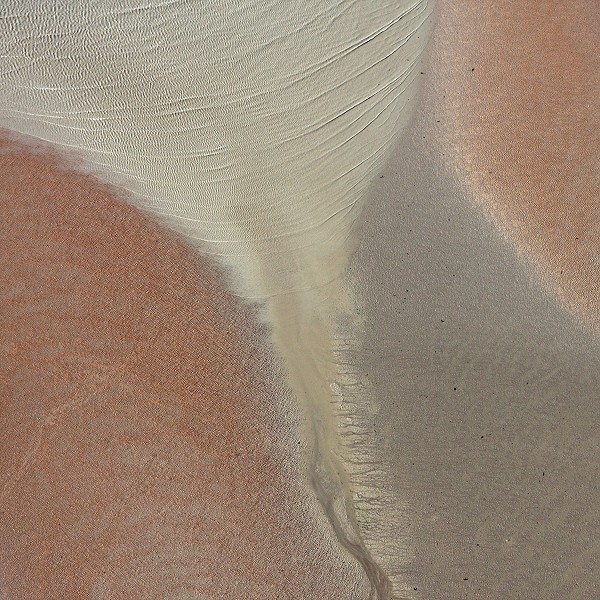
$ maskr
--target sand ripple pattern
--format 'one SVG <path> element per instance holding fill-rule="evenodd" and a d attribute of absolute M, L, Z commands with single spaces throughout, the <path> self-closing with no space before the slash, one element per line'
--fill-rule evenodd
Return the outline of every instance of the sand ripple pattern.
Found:
<path fill-rule="evenodd" d="M 126 2 L 57 0 L 32 3 L 14 0 L 0 7 L 0 125 L 58 145 L 80 160 L 84 169 L 126 190 L 135 204 L 158 215 L 228 267 L 232 285 L 240 296 L 266 299 L 265 314 L 273 328 L 273 338 L 287 362 L 290 380 L 306 408 L 314 443 L 312 484 L 341 542 L 363 565 L 373 584 L 374 597 L 391 598 L 388 581 L 365 550 L 352 513 L 352 491 L 347 484 L 332 405 L 331 385 L 337 381 L 334 350 L 337 345 L 332 315 L 352 305 L 352 299 L 335 282 L 345 269 L 353 226 L 368 195 L 368 190 L 409 118 L 414 96 L 415 65 L 425 47 L 432 3 L 425 0 L 306 0 L 286 3 L 279 0 Z M 334 281 L 325 293 L 315 291 Z"/>
<path fill-rule="evenodd" d="M 31 4 L 16 0 L 0 9 L 0 124 L 66 147 L 81 155 L 94 171 L 132 191 L 139 205 L 163 215 L 205 248 L 242 270 L 247 295 L 267 295 L 330 280 L 338 274 L 338 254 L 370 180 L 398 132 L 410 94 L 406 93 L 424 37 L 416 34 L 430 11 L 426 2 L 390 1 L 220 2 L 40 2 Z"/>

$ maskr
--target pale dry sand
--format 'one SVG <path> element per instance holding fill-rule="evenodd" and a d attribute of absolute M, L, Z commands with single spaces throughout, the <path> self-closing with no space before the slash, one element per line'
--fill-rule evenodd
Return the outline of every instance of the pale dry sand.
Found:
<path fill-rule="evenodd" d="M 410 112 L 415 64 L 427 41 L 430 6 L 425 0 L 376 0 L 369 2 L 306 0 L 300 4 L 271 0 L 247 6 L 213 0 L 201 3 L 149 1 L 141 10 L 138 0 L 100 0 L 92 4 L 59 0 L 32 6 L 23 0 L 12 0 L 0 10 L 0 126 L 56 144 L 81 159 L 81 167 L 130 192 L 130 202 L 157 215 L 230 268 L 233 285 L 240 295 L 263 298 L 322 285 L 340 276 L 346 260 L 346 243 L 374 173 L 387 157 Z"/>
<path fill-rule="evenodd" d="M 180 240 L 125 203 L 120 193 L 78 172 L 51 148 L 24 144 L 4 135 L 0 144 L 0 506 L 0 597 L 10 600 L 168 599 L 366 598 L 369 588 L 362 568 L 338 544 L 308 484 L 305 461 L 306 443 L 297 436 L 303 421 L 290 394 L 280 382 L 284 373 L 267 345 L 268 331 L 257 326 L 255 311 L 241 304 L 224 288 L 219 272 Z"/>

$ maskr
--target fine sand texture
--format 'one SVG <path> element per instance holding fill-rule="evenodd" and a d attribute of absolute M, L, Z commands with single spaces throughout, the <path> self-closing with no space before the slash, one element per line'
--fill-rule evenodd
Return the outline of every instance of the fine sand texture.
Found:
<path fill-rule="evenodd" d="M 600 331 L 600 93 L 600 68 L 599 51 L 600 9 L 594 0 L 545 0 L 532 3 L 513 1 L 450 2 L 443 0 L 438 4 L 439 16 L 435 54 L 429 73 L 434 83 L 430 96 L 440 123 L 429 130 L 442 143 L 447 163 L 455 170 L 458 181 L 471 191 L 473 200 L 498 225 L 506 237 L 529 261 L 539 275 L 566 306 Z"/>
<path fill-rule="evenodd" d="M 88 598 L 409 599 L 586 599 L 599 597 L 600 381 L 597 150 L 597 66 L 591 57 L 596 16 L 591 2 L 438 2 L 432 46 L 426 51 L 433 4 L 425 1 L 208 3 L 113 3 L 36 5 L 14 0 L 0 29 L 0 125 L 9 129 L 2 146 L 2 280 L 3 376 L 3 539 L 10 541 L 2 577 L 13 597 Z"/>
<path fill-rule="evenodd" d="M 350 398 L 353 422 L 360 421 L 364 443 L 362 450 L 369 458 L 352 480 L 353 487 L 379 480 L 377 494 L 357 504 L 357 515 L 367 548 L 405 598 L 443 600 L 450 598 L 503 599 L 587 599 L 599 596 L 598 559 L 600 551 L 600 465 L 600 345 L 597 336 L 564 310 L 492 224 L 476 213 L 436 154 L 429 154 L 419 126 L 402 150 L 421 152 L 425 159 L 391 162 L 384 174 L 375 203 L 366 211 L 359 250 L 350 264 L 349 276 L 363 296 L 358 306 L 365 332 L 346 361 L 356 378 L 356 390 Z"/>
<path fill-rule="evenodd" d="M 355 463 L 361 441 L 345 403 L 345 388 L 355 384 L 337 355 L 345 347 L 335 334 L 339 321 L 351 325 L 356 320 L 353 293 L 341 280 L 353 242 L 353 230 L 368 197 L 368 191 L 408 121 L 415 97 L 416 65 L 429 37 L 431 4 L 425 0 L 327 1 L 242 3 L 204 2 L 101 2 L 79 4 L 63 0 L 35 5 L 16 0 L 4 10 L 0 41 L 0 126 L 55 146 L 83 171 L 119 188 L 127 200 L 181 233 L 204 256 L 215 260 L 226 269 L 228 286 L 239 297 L 262 302 L 257 311 L 282 362 L 283 376 L 305 418 L 300 422 L 305 472 L 297 474 L 298 485 L 309 483 L 342 553 L 368 577 L 371 596 L 386 600 L 392 595 L 388 577 L 366 549 L 354 510 L 357 489 L 349 487 L 348 463 Z"/>
<path fill-rule="evenodd" d="M 347 340 L 346 365 L 358 382 L 348 400 L 363 433 L 364 468 L 351 475 L 351 487 L 379 479 L 377 495 L 356 500 L 357 517 L 367 549 L 394 583 L 398 597 L 444 600 L 458 598 L 489 599 L 583 600 L 600 597 L 600 351 L 598 331 L 599 232 L 597 124 L 597 58 L 590 49 L 597 15 L 591 3 L 443 2 L 438 3 L 432 44 L 420 71 L 425 82 L 414 122 L 379 179 L 371 202 L 364 212 L 358 250 L 349 265 L 348 276 L 357 293 L 356 308 L 363 331 L 340 328 L 339 336 Z"/>
<path fill-rule="evenodd" d="M 258 327 L 255 310 L 241 304 L 225 289 L 218 271 L 178 238 L 123 202 L 116 191 L 73 169 L 58 152 L 4 137 L 0 138 L 0 597 L 4 600 L 79 600 L 204 599 L 261 600 L 267 598 L 361 600 L 368 597 L 369 583 L 358 563 L 340 547 L 306 479 L 306 442 L 298 436 L 303 421 L 295 399 L 283 385 L 283 370 L 267 344 L 267 329 Z"/>

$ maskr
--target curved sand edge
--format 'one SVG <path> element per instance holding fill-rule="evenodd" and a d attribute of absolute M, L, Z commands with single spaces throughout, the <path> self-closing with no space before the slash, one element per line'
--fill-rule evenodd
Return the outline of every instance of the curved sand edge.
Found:
<path fill-rule="evenodd" d="M 2 447 L 2 590 L 13 598 L 150 598 L 162 593 L 183 599 L 199 593 L 215 598 L 332 597 L 360 600 L 368 594 L 361 569 L 341 550 L 307 485 L 296 428 L 302 421 L 292 397 L 277 383 L 281 378 L 280 367 L 265 345 L 266 331 L 253 325 L 255 315 L 221 286 L 219 273 L 185 244 L 113 195 L 116 191 L 72 169 L 55 151 L 1 138 L 0 177 L 2 278 L 0 327 L 5 344 L 1 363 L 2 409 L 0 440 Z"/>
<path fill-rule="evenodd" d="M 597 9 L 588 1 L 543 0 L 533 7 L 511 0 L 500 4 L 487 0 L 467 9 L 464 4 L 441 1 L 438 7 L 444 26 L 434 34 L 431 49 L 432 87 L 427 101 L 434 116 L 427 127 L 429 136 L 440 140 L 447 164 L 452 166 L 473 203 L 482 209 L 525 260 L 532 271 L 584 325 L 600 332 L 600 172 L 598 166 L 600 147 L 598 137 L 600 106 L 597 92 L 600 82 L 595 40 L 599 22 Z"/>

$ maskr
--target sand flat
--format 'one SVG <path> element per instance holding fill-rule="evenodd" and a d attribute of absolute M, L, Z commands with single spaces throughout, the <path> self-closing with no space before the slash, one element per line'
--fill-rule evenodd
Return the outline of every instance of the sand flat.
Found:
<path fill-rule="evenodd" d="M 43 408 L 28 406 L 34 418 L 19 423 L 19 414 L 10 416 L 9 429 L 24 427 L 22 438 L 6 439 L 12 456 L 7 490 L 21 494 L 22 471 L 38 463 L 51 475 L 29 483 L 39 500 L 22 522 L 24 540 L 10 582 L 26 598 L 29 582 L 19 581 L 19 567 L 41 545 L 44 559 L 30 585 L 43 580 L 74 596 L 85 588 L 93 597 L 130 593 L 132 581 L 150 596 L 156 588 L 191 598 L 195 593 L 242 598 L 367 596 L 369 587 L 359 561 L 383 600 L 404 598 L 587 598 L 598 596 L 598 187 L 594 183 L 593 71 L 585 3 L 540 2 L 531 10 L 515 2 L 440 3 L 432 52 L 421 67 L 425 85 L 409 134 L 384 163 L 414 104 L 414 62 L 422 50 L 429 22 L 429 3 L 382 4 L 382 12 L 356 2 L 346 11 L 344 2 L 303 7 L 320 18 L 305 18 L 278 5 L 272 20 L 285 31 L 284 43 L 306 48 L 305 55 L 257 44 L 250 53 L 232 46 L 212 20 L 221 14 L 198 13 L 196 4 L 172 14 L 178 18 L 184 54 L 178 45 L 159 55 L 146 51 L 154 43 L 152 10 L 135 38 L 137 63 L 86 22 L 114 69 L 107 71 L 78 47 L 77 35 L 49 53 L 57 64 L 74 55 L 88 85 L 72 88 L 70 70 L 32 69 L 26 54 L 7 52 L 7 73 L 15 75 L 1 94 L 3 123 L 53 142 L 82 159 L 77 168 L 122 186 L 128 200 L 157 213 L 231 268 L 229 283 L 241 295 L 268 298 L 262 321 L 267 321 L 284 367 L 266 350 L 264 329 L 252 329 L 257 314 L 242 307 L 221 285 L 217 272 L 123 204 L 113 203 L 91 216 L 77 198 L 86 192 L 64 189 L 65 211 L 22 199 L 4 228 L 9 277 L 24 283 L 7 290 L 10 374 Z M 7 172 L 26 191 L 36 180 L 22 174 L 15 164 L 45 176 L 45 193 L 63 178 L 26 153 L 16 159 L 8 148 Z M 105 506 L 119 506 L 115 527 L 105 519 L 99 529 L 81 494 L 108 479 Z M 309 42 L 322 33 L 320 23 L 356 23 L 361 61 L 333 34 L 322 47 Z M 244 13 L 224 7 L 230 32 L 245 26 L 260 40 L 280 39 L 261 19 L 246 23 Z M 79 539 L 77 548 L 93 548 L 85 563 L 72 563 L 46 541 L 48 537 Z M 280 389 L 271 380 L 291 384 L 294 400 L 281 408 L 300 428 L 276 419 L 268 402 Z M 81 422 L 90 393 L 100 400 L 92 425 Z M 198 414 L 193 390 L 204 389 L 211 412 Z M 50 499 L 74 499 L 63 514 L 46 510 Z M 112 23 L 120 36 L 135 16 L 119 15 Z M 200 39 L 191 24 L 201 17 L 212 39 Z M 205 62 L 204 45 L 214 48 L 206 71 L 188 68 Z M 184 510 L 154 510 L 185 497 Z M 56 344 L 77 349 L 68 365 Z M 67 5 L 65 28 L 81 27 Z M 156 556 L 146 554 L 149 538 L 161 544 Z M 88 463 L 108 446 L 111 460 Z M 289 75 L 288 56 L 303 59 Z M 115 235 L 131 242 L 115 252 Z M 109 574 L 98 579 L 98 569 L 109 561 Z M 348 251 L 359 241 L 359 249 L 347 266 Z M 137 247 L 136 269 L 131 269 L 130 250 Z M 59 453 L 68 440 L 77 452 Z M 331 74 L 348 75 L 339 87 Z M 263 515 L 273 527 L 263 535 Z M 48 81 L 62 77 L 50 94 Z M 186 283 L 190 272 L 203 283 Z M 294 461 L 288 450 L 301 443 Z M 335 279 L 348 266 L 346 279 Z"/>
<path fill-rule="evenodd" d="M 359 249 L 350 264 L 349 276 L 357 293 L 364 333 L 355 344 L 353 369 L 362 379 L 355 395 L 372 399 L 376 412 L 357 410 L 374 464 L 386 472 L 378 497 L 388 504 L 374 509 L 364 502 L 358 514 L 367 547 L 394 581 L 397 597 L 445 600 L 449 598 L 588 599 L 600 595 L 599 556 L 600 346 L 597 331 L 597 196 L 594 191 L 594 129 L 587 128 L 589 94 L 593 87 L 586 36 L 574 32 L 583 17 L 555 11 L 545 26 L 543 18 L 552 2 L 530 7 L 511 2 L 474 4 L 439 2 L 433 45 L 421 67 L 425 83 L 414 123 L 385 170 L 364 217 Z M 522 45 L 501 46 L 511 35 L 518 31 Z M 532 78 L 521 75 L 530 58 L 535 58 Z M 586 57 L 581 61 L 563 60 L 568 55 Z M 568 239 L 570 231 L 582 234 L 580 240 Z M 354 477 L 360 485 L 372 475 Z M 592 14 L 583 31 L 591 31 Z M 568 277 L 556 277 L 561 268 Z"/>
<path fill-rule="evenodd" d="M 398 597 L 444 600 L 463 596 L 475 598 L 588 598 L 597 596 L 598 517 L 600 394 L 600 345 L 596 336 L 578 323 L 542 285 L 535 284 L 530 270 L 488 220 L 476 213 L 438 160 L 391 163 L 381 184 L 381 195 L 366 213 L 360 248 L 351 264 L 351 278 L 363 293 L 361 311 L 366 335 L 353 353 L 353 368 L 363 379 L 356 395 L 370 400 L 377 409 L 361 415 L 360 402 L 355 402 L 371 457 L 371 465 L 387 474 L 379 477 L 378 497 L 383 505 L 363 504 L 358 513 L 366 545 L 393 581 Z M 419 128 L 405 149 L 424 149 Z M 361 486 L 374 477 L 369 474 L 354 478 Z M 432 180 L 432 166 L 440 173 Z"/>
<path fill-rule="evenodd" d="M 0 124 L 34 138 L 51 142 L 77 162 L 79 169 L 121 189 L 130 203 L 150 212 L 181 233 L 202 253 L 228 268 L 228 284 L 239 296 L 264 301 L 261 317 L 271 328 L 273 343 L 284 363 L 286 379 L 307 422 L 302 431 L 307 467 L 298 478 L 309 481 L 344 555 L 362 565 L 379 597 L 389 598 L 387 578 L 366 552 L 356 524 L 332 405 L 343 401 L 335 356 L 334 311 L 351 309 L 353 301 L 340 282 L 352 244 L 353 228 L 367 197 L 366 192 L 408 120 L 414 100 L 415 63 L 424 48 L 430 25 L 430 3 L 424 0 L 380 1 L 373 3 L 311 0 L 300 5 L 272 2 L 240 9 L 235 3 L 149 3 L 142 9 L 132 0 L 118 7 L 108 1 L 83 6 L 61 1 L 52 6 L 53 18 L 47 19 L 44 4 L 34 8 L 15 0 L 0 36 L 3 85 L 0 89 Z"/>
<path fill-rule="evenodd" d="M 305 444 L 297 436 L 301 419 L 281 381 L 283 376 L 250 307 L 242 305 L 224 288 L 219 272 L 178 238 L 123 202 L 121 193 L 82 174 L 51 148 L 28 145 L 4 135 L 0 147 L 0 254 L 1 405 L 0 432 L 1 515 L 0 520 L 0 590 L 10 600 L 38 598 L 233 598 L 364 598 L 368 588 L 362 569 L 340 550 L 308 487 L 301 455 Z"/>

